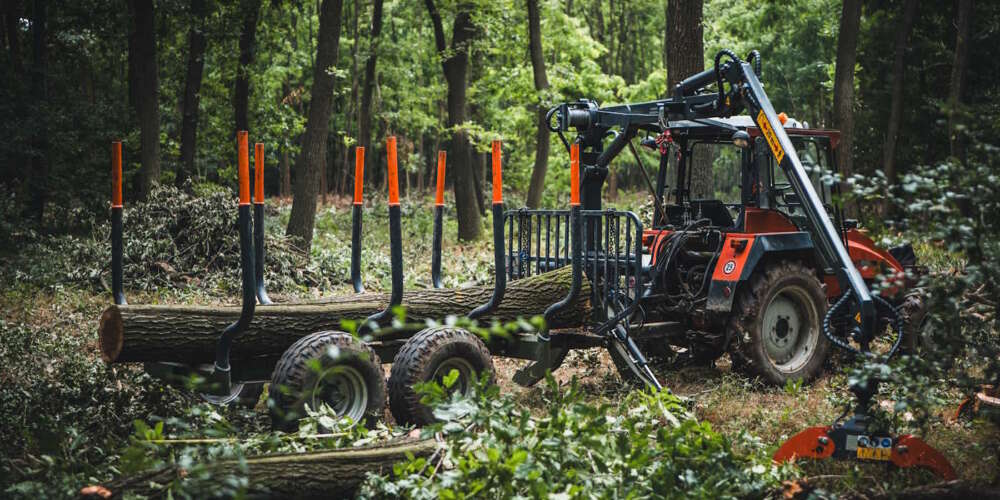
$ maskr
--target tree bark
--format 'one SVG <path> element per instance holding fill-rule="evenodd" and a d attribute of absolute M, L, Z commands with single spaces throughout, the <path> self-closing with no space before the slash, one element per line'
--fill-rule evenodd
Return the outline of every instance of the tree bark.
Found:
<path fill-rule="evenodd" d="M 841 131 L 841 139 L 838 146 L 839 150 L 837 156 L 839 173 L 846 178 L 853 174 L 854 90 L 854 77 L 861 10 L 861 0 L 843 0 L 839 29 L 834 86 L 834 109 L 833 126 Z"/>
<path fill-rule="evenodd" d="M 32 39 L 33 61 L 31 73 L 31 95 L 35 112 L 35 131 L 32 137 L 32 145 L 35 150 L 32 155 L 31 164 L 32 169 L 28 176 L 30 197 L 29 206 L 29 214 L 41 223 L 43 219 L 49 192 L 49 174 L 47 115 L 45 108 L 47 97 L 48 53 L 47 14 L 47 2 L 43 0 L 35 0 L 32 21 Z"/>
<path fill-rule="evenodd" d="M 244 14 L 243 22 L 239 40 L 239 62 L 234 87 L 234 103 L 235 131 L 250 130 L 248 113 L 250 86 L 250 67 L 253 63 L 256 50 L 256 28 L 262 0 L 243 0 L 240 5 L 240 9 Z"/>
<path fill-rule="evenodd" d="M 384 475 L 391 474 L 394 463 L 408 460 L 410 456 L 423 457 L 431 455 L 438 445 L 432 438 L 374 447 L 339 449 L 292 454 L 274 454 L 247 457 L 244 462 L 228 461 L 210 465 L 209 469 L 214 476 L 234 475 L 247 477 L 249 483 L 247 492 L 251 497 L 262 496 L 277 498 L 352 498 L 369 473 Z M 112 498 L 120 498 L 127 494 L 131 496 L 155 497 L 162 496 L 164 492 L 160 486 L 175 480 L 182 480 L 182 471 L 177 467 L 169 467 L 138 476 L 121 478 L 104 486 L 112 494 Z M 88 497 L 81 494 L 81 498 L 101 498 L 96 495 Z"/>
<path fill-rule="evenodd" d="M 667 71 L 667 91 L 670 96 L 676 84 L 687 77 L 704 70 L 703 11 L 703 0 L 668 0 L 665 28 L 665 60 Z M 714 186 L 712 172 L 713 154 L 709 147 L 696 148 L 690 163 L 691 191 L 692 199 L 701 198 L 714 198 Z"/>
<path fill-rule="evenodd" d="M 180 160 L 175 181 L 177 186 L 183 185 L 195 170 L 194 161 L 197 148 L 197 130 L 199 113 L 200 95 L 204 65 L 204 56 L 207 44 L 206 30 L 206 11 L 205 0 L 191 0 L 190 5 L 192 24 L 189 33 L 188 42 L 189 48 L 182 106 L 182 121 L 180 151 Z"/>
<path fill-rule="evenodd" d="M 962 134 L 958 129 L 961 112 L 962 100 L 966 85 L 966 78 L 968 63 L 968 48 L 972 11 L 972 0 L 959 0 L 956 13 L 956 37 L 948 102 L 948 125 L 951 155 L 965 163 L 965 149 Z"/>
<path fill-rule="evenodd" d="M 103 360 L 108 363 L 161 361 L 194 364 L 213 362 L 216 339 L 224 327 L 237 319 L 241 311 L 239 306 L 212 307 L 208 306 L 114 305 L 105 310 L 100 318 L 99 343 Z M 388 303 L 388 294 L 367 293 L 333 298 L 323 302 L 272 305 L 257 308 L 253 320 L 243 336 L 235 342 L 231 356 L 237 362 L 263 356 L 278 356 L 298 339 L 313 332 L 340 328 L 341 320 L 360 320 L 385 308 Z M 493 316 L 503 322 L 542 314 L 549 305 L 563 298 L 568 291 L 571 278 L 569 266 L 559 270 L 512 282 L 506 289 L 505 297 Z M 488 301 L 492 293 L 492 287 L 475 287 L 460 289 L 435 289 L 406 292 L 403 301 L 409 321 L 439 320 L 449 315 L 465 315 L 476 307 Z M 556 328 L 579 326 L 589 304 L 589 287 L 585 285 L 572 306 L 555 318 L 551 327 Z"/>
<path fill-rule="evenodd" d="M 899 26 L 896 34 L 894 63 L 893 64 L 893 78 L 891 90 L 891 100 L 890 111 L 883 154 L 884 158 L 883 168 L 889 188 L 896 184 L 897 176 L 895 161 L 896 148 L 901 121 L 904 92 L 905 72 L 906 68 L 905 61 L 909 38 L 916 17 L 917 5 L 917 0 L 906 0 L 903 6 L 902 21 Z M 886 208 L 892 205 L 891 201 L 887 201 Z"/>
<path fill-rule="evenodd" d="M 465 131 L 462 127 L 466 119 L 466 93 L 468 84 L 469 50 L 472 41 L 477 34 L 477 29 L 472 20 L 471 12 L 473 5 L 465 0 L 459 4 L 453 25 L 451 48 L 447 47 L 441 16 L 437 9 L 433 0 L 425 0 L 425 4 L 432 22 L 435 38 L 435 45 L 438 53 L 442 60 L 442 66 L 448 89 L 447 101 L 448 117 L 447 123 L 453 134 L 451 149 L 454 160 L 451 162 L 453 175 L 453 185 L 458 223 L 458 239 L 465 241 L 477 240 L 481 234 L 481 213 L 477 210 L 478 204 L 476 198 L 479 194 L 475 187 L 472 149 Z"/>
<path fill-rule="evenodd" d="M 320 17 L 319 38 L 313 72 L 313 84 L 306 128 L 302 142 L 302 148 L 296 162 L 296 174 L 294 186 L 294 198 L 286 234 L 297 239 L 303 250 L 308 251 L 311 247 L 316 211 L 318 186 L 321 170 L 325 168 L 327 135 L 333 95 L 334 79 L 331 69 L 336 66 L 338 54 L 341 26 L 342 0 L 323 0 Z"/>
<path fill-rule="evenodd" d="M 539 208 L 542 197 L 547 170 L 550 145 L 550 132 L 545 119 L 546 111 L 546 102 L 545 91 L 550 87 L 547 79 L 540 28 L 540 16 L 538 0 L 527 0 L 529 36 L 529 49 L 533 72 L 534 84 L 538 102 L 537 106 L 538 124 L 536 132 L 536 143 L 534 164 L 528 190 L 526 204 L 530 208 Z"/>
<path fill-rule="evenodd" d="M 359 141 L 366 151 L 371 151 L 372 105 L 377 75 L 376 70 L 378 50 L 378 44 L 382 26 L 383 0 L 373 0 L 373 8 L 368 56 L 366 60 L 359 116 Z M 366 167 L 366 171 L 372 170 Z"/>
<path fill-rule="evenodd" d="M 12 76 L 18 81 L 23 74 L 24 68 L 21 54 L 20 35 L 20 20 L 22 13 L 22 5 L 21 0 L 7 0 L 5 4 L 4 12 L 5 30 L 8 52 L 12 68 Z"/>
<path fill-rule="evenodd" d="M 154 9 L 152 0 L 129 0 L 128 5 L 132 21 L 129 42 L 130 96 L 139 121 L 141 150 L 140 157 L 142 166 L 136 184 L 136 199 L 140 201 L 146 199 L 154 184 L 158 182 L 160 175 L 159 141 L 160 123 L 158 100 L 158 85 Z"/>

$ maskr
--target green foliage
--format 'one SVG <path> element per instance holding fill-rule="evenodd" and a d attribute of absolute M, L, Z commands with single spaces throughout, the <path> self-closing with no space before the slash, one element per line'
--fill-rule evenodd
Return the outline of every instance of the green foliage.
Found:
<path fill-rule="evenodd" d="M 362 497 L 443 498 L 508 498 L 515 497 L 598 498 L 666 497 L 730 498 L 763 496 L 775 488 L 787 472 L 773 465 L 761 449 L 749 443 L 747 454 L 734 452 L 731 441 L 691 417 L 678 398 L 668 393 L 633 392 L 616 405 L 586 402 L 576 382 L 562 389 L 550 377 L 545 395 L 547 406 L 541 415 L 534 415 L 494 387 L 480 387 L 474 399 L 448 398 L 442 390 L 427 392 L 435 406 L 435 416 L 443 421 L 424 433 L 442 433 L 444 441 L 440 450 L 430 458 L 417 458 L 394 467 L 394 478 L 370 476 L 362 492 Z"/>

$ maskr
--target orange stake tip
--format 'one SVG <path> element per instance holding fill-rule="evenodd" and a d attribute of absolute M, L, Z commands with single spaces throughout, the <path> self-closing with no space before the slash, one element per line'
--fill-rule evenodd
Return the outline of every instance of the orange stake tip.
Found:
<path fill-rule="evenodd" d="M 364 173 L 365 151 L 364 147 L 358 146 L 360 147 L 356 147 L 356 155 L 354 183 L 354 205 L 359 205 L 363 204 L 363 183 Z"/>
<path fill-rule="evenodd" d="M 255 154 L 254 183 L 254 203 L 259 204 L 264 204 L 264 145 L 261 143 L 256 143 L 254 148 Z"/>
<path fill-rule="evenodd" d="M 239 204 L 246 205 L 250 203 L 249 167 L 248 135 L 247 131 L 237 131 L 238 151 L 238 170 L 239 192 Z"/>
<path fill-rule="evenodd" d="M 579 143 L 573 143 L 570 150 L 571 164 L 571 170 L 570 174 L 571 180 L 571 206 L 580 206 L 580 199 L 579 178 L 580 174 L 579 163 Z"/>
<path fill-rule="evenodd" d="M 115 208 L 120 208 L 123 206 L 122 185 L 122 141 L 112 141 L 112 206 Z"/>
<path fill-rule="evenodd" d="M 438 156 L 438 160 L 436 184 L 436 193 L 435 204 L 439 206 L 444 206 L 444 200 L 445 177 L 446 165 L 446 151 L 439 151 Z"/>
<path fill-rule="evenodd" d="M 397 161 L 396 136 L 389 136 L 387 139 L 387 145 L 388 175 L 387 175 L 389 194 L 389 205 L 399 205 L 399 197 L 398 178 Z"/>
<path fill-rule="evenodd" d="M 493 204 L 499 204 L 503 202 L 502 197 L 502 159 L 501 142 L 499 139 L 492 142 L 493 198 Z"/>

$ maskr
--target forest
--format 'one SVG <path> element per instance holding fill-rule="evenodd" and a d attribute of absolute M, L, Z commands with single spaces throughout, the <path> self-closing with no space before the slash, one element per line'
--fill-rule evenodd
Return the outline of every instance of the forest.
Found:
<path fill-rule="evenodd" d="M 770 498 L 1000 496 L 1000 217 L 1000 103 L 1000 66 L 989 62 L 1000 50 L 1000 3 L 983 0 L 229 0 L 3 0 L 0 12 L 0 371 L 0 496 L 13 498 L 336 497 L 386 498 L 633 497 Z M 656 392 L 631 379 L 611 347 L 574 348 L 531 388 L 512 383 L 528 362 L 494 354 L 488 376 L 456 379 L 461 369 L 417 385 L 410 396 L 433 422 L 422 428 L 394 412 L 396 364 L 374 367 L 389 383 L 378 417 L 362 425 L 330 405 L 306 406 L 297 427 L 271 427 L 277 405 L 288 395 L 271 382 L 239 405 L 206 403 L 204 373 L 166 382 L 148 367 L 162 361 L 211 361 L 219 329 L 236 316 L 247 273 L 237 216 L 243 136 L 248 138 L 262 234 L 258 253 L 274 309 L 261 300 L 251 336 L 259 350 L 235 344 L 234 361 L 278 355 L 308 329 L 337 329 L 371 344 L 363 319 L 384 307 L 388 334 L 411 327 L 467 329 L 484 349 L 526 333 L 547 335 L 542 302 L 563 293 L 564 282 L 507 282 L 507 305 L 490 316 L 466 320 L 463 301 L 488 298 L 506 272 L 497 266 L 491 194 L 501 191 L 505 208 L 570 210 L 571 146 L 552 127 L 552 108 L 589 98 L 602 108 L 671 98 L 687 77 L 715 68 L 722 49 L 756 55 L 761 83 L 775 110 L 805 129 L 829 130 L 831 151 L 814 180 L 847 247 L 849 226 L 877 248 L 912 250 L 904 280 L 920 297 L 919 327 L 903 301 L 888 306 L 904 326 L 878 325 L 915 341 L 875 339 L 885 358 L 830 349 L 811 375 L 776 381 L 746 366 L 738 347 L 699 359 L 696 347 L 651 350 L 649 368 L 667 390 Z M 634 212 L 651 228 L 667 220 L 665 194 L 724 202 L 743 223 L 748 155 L 726 144 L 683 161 L 659 142 L 670 130 L 611 161 L 597 195 L 605 207 Z M 840 422 L 854 410 L 856 388 L 878 379 L 870 420 L 895 435 L 918 435 L 948 458 L 958 475 L 945 481 L 926 470 L 859 461 L 771 461 L 780 445 L 804 428 Z M 127 329 L 167 310 L 151 330 L 213 325 L 199 340 L 181 339 L 156 359 L 128 344 L 110 357 L 104 327 L 110 310 Z M 111 219 L 124 216 L 124 304 L 118 302 Z M 898 286 L 884 265 L 863 278 L 876 295 L 890 298 Z M 296 323 L 264 331 L 260 321 L 300 305 Z M 121 203 L 113 202 L 115 142 L 121 142 Z M 434 243 L 436 201 L 443 207 L 443 250 Z M 819 280 L 823 311 L 838 307 L 828 282 Z M 709 330 L 711 321 L 692 313 L 687 336 Z M 402 264 L 398 279 L 393 224 L 401 222 Z M 352 248 L 352 225 L 363 212 L 364 228 Z M 396 285 L 406 288 L 404 308 L 393 308 Z M 358 259 L 365 293 L 351 280 Z M 721 76 L 703 91 L 723 93 Z"/>

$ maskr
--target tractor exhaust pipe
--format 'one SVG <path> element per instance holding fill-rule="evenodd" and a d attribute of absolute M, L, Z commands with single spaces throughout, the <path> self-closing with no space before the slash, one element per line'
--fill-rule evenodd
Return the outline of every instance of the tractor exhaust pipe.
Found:
<path fill-rule="evenodd" d="M 218 339 L 216 349 L 216 359 L 211 378 L 213 385 L 211 392 L 218 395 L 230 394 L 232 385 L 231 377 L 230 354 L 233 340 L 239 337 L 243 334 L 253 318 L 256 302 L 256 288 L 254 268 L 254 251 L 251 224 L 248 147 L 247 132 L 240 130 L 237 134 L 238 140 L 238 166 L 239 188 L 238 226 L 240 245 L 240 256 L 242 284 L 242 309 L 239 319 L 225 328 Z"/>
<path fill-rule="evenodd" d="M 354 183 L 354 192 L 352 216 L 351 278 L 355 293 L 363 293 L 364 289 L 361 276 L 361 239 L 363 200 L 363 186 L 365 151 L 365 147 L 356 147 L 356 159 Z"/>
<path fill-rule="evenodd" d="M 264 280 L 264 263 L 265 259 L 264 240 L 265 225 L 264 202 L 264 151 L 262 143 L 255 143 L 254 188 L 253 203 L 253 231 L 255 264 L 254 269 L 256 284 L 256 296 L 261 305 L 273 304 L 267 293 Z"/>
<path fill-rule="evenodd" d="M 112 260 L 111 264 L 112 276 L 112 289 L 114 304 L 119 305 L 128 305 L 123 290 L 123 207 L 122 184 L 122 141 L 113 141 L 112 146 L 112 181 L 111 234 Z"/>
<path fill-rule="evenodd" d="M 431 270 L 433 287 L 439 289 L 443 287 L 441 277 L 441 260 L 443 228 L 444 192 L 445 183 L 446 151 L 439 151 L 438 158 L 436 185 L 436 194 L 434 212 L 434 221 L 432 241 L 432 253 Z"/>
<path fill-rule="evenodd" d="M 386 309 L 370 316 L 365 321 L 366 325 L 372 323 L 379 325 L 384 321 L 391 317 L 393 308 L 401 304 L 403 295 L 403 272 L 401 238 L 401 216 L 399 200 L 396 136 L 389 136 L 387 140 L 387 152 L 388 168 L 387 179 L 389 194 L 389 219 L 390 241 L 391 275 L 392 290 L 389 303 Z"/>
<path fill-rule="evenodd" d="M 495 285 L 492 296 L 488 302 L 478 307 L 469 313 L 468 318 L 476 319 L 494 310 L 503 301 L 506 285 L 506 267 L 505 263 L 506 255 L 504 243 L 504 209 L 502 197 L 502 174 L 501 141 L 495 139 L 492 143 L 493 189 L 493 202 L 492 207 L 495 271 Z"/>

